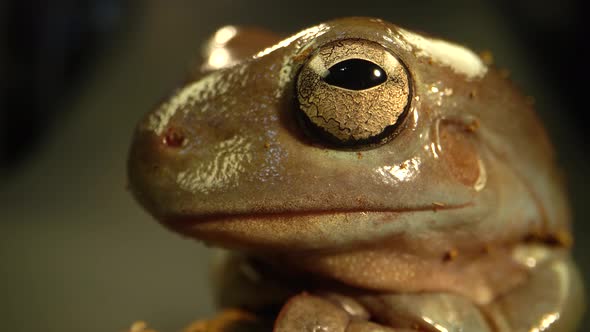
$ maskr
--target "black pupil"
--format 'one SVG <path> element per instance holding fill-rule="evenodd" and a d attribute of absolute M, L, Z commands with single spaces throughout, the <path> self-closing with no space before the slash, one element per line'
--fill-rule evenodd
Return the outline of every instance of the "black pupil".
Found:
<path fill-rule="evenodd" d="M 380 67 L 374 63 L 363 59 L 349 59 L 338 63 L 329 68 L 328 73 L 323 79 L 327 84 L 351 90 L 362 90 L 374 87 L 383 83 L 387 80 L 386 72 Z"/>

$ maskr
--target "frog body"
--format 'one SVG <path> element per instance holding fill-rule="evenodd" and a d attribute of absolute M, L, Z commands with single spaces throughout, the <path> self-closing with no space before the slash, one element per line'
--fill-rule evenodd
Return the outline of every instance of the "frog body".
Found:
<path fill-rule="evenodd" d="M 391 331 L 417 330 L 448 331 L 572 331 L 579 320 L 582 300 L 580 279 L 567 251 L 571 244 L 569 211 L 551 145 L 529 101 L 501 73 L 464 46 L 417 34 L 376 18 L 345 18 L 317 25 L 282 40 L 272 34 L 250 29 L 221 28 L 209 42 L 203 65 L 192 71 L 186 84 L 139 122 L 130 154 L 129 171 L 131 190 L 141 204 L 156 218 L 173 231 L 232 250 L 221 265 L 218 299 L 222 306 L 245 308 L 254 312 L 274 312 L 274 331 Z"/>

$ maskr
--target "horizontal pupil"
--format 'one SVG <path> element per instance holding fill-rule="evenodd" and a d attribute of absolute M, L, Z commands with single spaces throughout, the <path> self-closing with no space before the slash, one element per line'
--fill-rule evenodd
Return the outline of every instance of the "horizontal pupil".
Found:
<path fill-rule="evenodd" d="M 363 59 L 350 59 L 339 62 L 328 69 L 328 74 L 322 79 L 328 84 L 342 88 L 352 90 L 362 90 L 374 87 L 383 83 L 387 80 L 387 76 L 385 72 L 381 67 L 374 63 Z"/>

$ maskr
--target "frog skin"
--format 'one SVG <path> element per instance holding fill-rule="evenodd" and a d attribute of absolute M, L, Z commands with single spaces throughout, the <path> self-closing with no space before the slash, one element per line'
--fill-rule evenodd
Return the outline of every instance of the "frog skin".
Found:
<path fill-rule="evenodd" d="M 130 190 L 145 209 L 170 230 L 228 250 L 216 269 L 217 299 L 222 308 L 239 308 L 258 315 L 274 331 L 575 331 L 583 311 L 582 282 L 568 251 L 571 246 L 570 214 L 552 147 L 529 98 L 521 94 L 504 74 L 463 46 L 415 33 L 376 18 L 344 18 L 313 26 L 283 40 L 264 30 L 223 27 L 208 41 L 203 65 L 194 67 L 184 85 L 140 121 L 133 140 L 128 165 Z"/>

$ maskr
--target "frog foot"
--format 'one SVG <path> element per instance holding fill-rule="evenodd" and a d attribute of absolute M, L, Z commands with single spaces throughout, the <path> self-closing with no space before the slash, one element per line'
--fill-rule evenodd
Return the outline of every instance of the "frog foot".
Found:
<path fill-rule="evenodd" d="M 125 332 L 157 332 L 157 331 L 150 328 L 148 328 L 148 326 L 146 322 L 142 321 L 137 321 L 133 323 L 129 329 L 125 330 Z"/>
<path fill-rule="evenodd" d="M 201 320 L 196 321 L 189 325 L 183 332 L 248 332 L 265 331 L 263 322 L 259 318 L 252 314 L 243 310 L 237 309 L 225 309 L 218 314 L 213 319 Z"/>
<path fill-rule="evenodd" d="M 227 309 L 222 311 L 213 318 L 195 321 L 182 331 L 185 332 L 257 332 L 268 331 L 269 327 L 261 320 L 251 313 L 237 309 Z M 146 322 L 142 321 L 136 321 L 124 332 L 157 332 L 156 330 L 149 328 Z"/>

